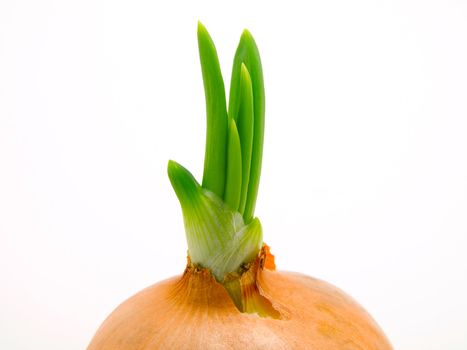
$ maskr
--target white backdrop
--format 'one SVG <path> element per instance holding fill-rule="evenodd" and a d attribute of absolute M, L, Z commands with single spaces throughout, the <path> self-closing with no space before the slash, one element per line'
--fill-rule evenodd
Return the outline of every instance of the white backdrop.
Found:
<path fill-rule="evenodd" d="M 254 34 L 262 55 L 267 97 L 265 148 L 262 179 L 256 213 L 263 223 L 265 240 L 272 248 L 279 269 L 298 271 L 329 281 L 351 294 L 374 316 L 398 350 L 467 349 L 467 3 L 463 1 L 378 1 L 272 2 L 236 1 L 226 5 L 219 2 L 139 1 L 16 1 L 2 0 L 0 10 L 0 349 L 83 350 L 102 321 L 119 303 L 147 285 L 184 271 L 186 248 L 180 208 L 166 175 L 167 159 L 177 160 L 201 179 L 205 132 L 204 95 L 197 51 L 196 30 L 198 18 L 206 25 L 217 45 L 227 87 L 235 48 L 244 27 Z"/>

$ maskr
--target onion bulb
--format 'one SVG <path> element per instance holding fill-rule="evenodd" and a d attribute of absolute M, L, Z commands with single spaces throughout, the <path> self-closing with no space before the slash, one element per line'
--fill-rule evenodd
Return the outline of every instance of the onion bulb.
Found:
<path fill-rule="evenodd" d="M 258 349 L 278 350 L 283 349 L 343 349 L 378 350 L 392 349 L 391 344 L 371 316 L 348 295 L 326 282 L 296 273 L 276 271 L 274 257 L 263 240 L 261 224 L 254 212 L 260 178 L 264 128 L 264 88 L 260 56 L 255 42 L 248 30 L 243 33 L 234 58 L 228 109 L 226 104 L 224 85 L 214 44 L 204 26 L 198 24 L 198 40 L 206 99 L 207 129 L 204 171 L 202 184 L 198 183 L 189 171 L 174 161 L 169 161 L 168 174 L 182 209 L 188 246 L 188 263 L 183 274 L 158 283 L 141 291 L 117 307 L 100 327 L 89 345 L 87 350 L 126 350 L 185 349 L 196 350 L 227 349 L 231 350 Z"/>

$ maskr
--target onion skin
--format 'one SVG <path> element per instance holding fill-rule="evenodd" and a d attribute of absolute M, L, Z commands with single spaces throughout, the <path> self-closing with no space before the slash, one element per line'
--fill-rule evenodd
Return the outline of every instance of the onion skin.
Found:
<path fill-rule="evenodd" d="M 88 350 L 127 350 L 184 349 L 189 350 L 230 349 L 234 350 L 257 349 L 283 350 L 298 349 L 340 349 L 381 350 L 392 349 L 391 344 L 371 316 L 350 297 L 335 287 L 323 281 L 296 273 L 273 271 L 274 263 L 267 259 L 264 248 L 261 255 L 242 276 L 245 285 L 244 298 L 255 297 L 255 293 L 267 298 L 280 315 L 280 319 L 241 312 L 236 308 L 225 288 L 214 279 L 207 269 L 200 270 L 189 265 L 182 276 L 178 276 L 158 283 L 141 291 L 120 305 L 103 323 L 90 343 Z"/>

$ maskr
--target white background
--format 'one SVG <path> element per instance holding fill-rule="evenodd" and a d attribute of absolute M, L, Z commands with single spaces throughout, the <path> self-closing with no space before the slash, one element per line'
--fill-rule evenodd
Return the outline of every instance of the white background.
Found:
<path fill-rule="evenodd" d="M 184 271 L 186 248 L 180 208 L 166 175 L 167 159 L 176 159 L 201 179 L 205 133 L 204 97 L 195 32 L 198 18 L 206 25 L 217 45 L 227 88 L 233 56 L 242 29 L 248 27 L 255 37 L 262 55 L 267 97 L 265 148 L 262 179 L 256 214 L 262 219 L 265 241 L 271 246 L 279 269 L 298 271 L 329 281 L 351 294 L 374 316 L 397 349 L 467 349 L 467 5 L 466 1 L 357 1 L 271 2 L 236 1 L 226 5 L 219 2 L 93 1 L 1 1 L 0 6 L 0 349 L 84 349 L 103 319 L 123 300 L 150 284 Z"/>

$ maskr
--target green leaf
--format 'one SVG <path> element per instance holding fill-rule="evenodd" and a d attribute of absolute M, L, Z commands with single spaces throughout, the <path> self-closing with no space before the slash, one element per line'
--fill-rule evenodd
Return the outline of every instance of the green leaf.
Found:
<path fill-rule="evenodd" d="M 226 186 L 224 196 L 224 200 L 230 207 L 233 211 L 238 211 L 242 188 L 242 159 L 240 141 L 235 121 L 230 118 L 228 136 L 227 159 Z"/>
<path fill-rule="evenodd" d="M 200 23 L 198 23 L 198 39 L 199 53 L 202 71 L 205 92 L 207 124 L 205 157 L 203 179 L 202 183 L 203 187 L 213 192 L 217 195 L 222 198 L 224 193 L 225 184 L 227 132 L 228 120 L 226 105 L 225 90 L 216 49 L 212 40 L 205 27 Z"/>
<path fill-rule="evenodd" d="M 252 153 L 247 197 L 243 217 L 247 223 L 253 218 L 260 179 L 263 148 L 264 132 L 265 100 L 264 84 L 261 61 L 258 49 L 254 40 L 249 32 L 245 30 L 242 35 L 235 55 L 232 72 L 229 103 L 229 117 L 237 119 L 240 107 L 241 95 L 240 91 L 241 69 L 242 62 L 244 63 L 251 77 L 253 96 L 254 118 L 254 127 Z"/>
<path fill-rule="evenodd" d="M 242 167 L 242 184 L 239 208 L 239 212 L 243 215 L 245 209 L 247 197 L 250 173 L 254 126 L 253 93 L 251 79 L 248 70 L 242 62 L 241 68 L 240 89 L 240 106 L 237 118 L 237 124 L 241 147 Z"/>

